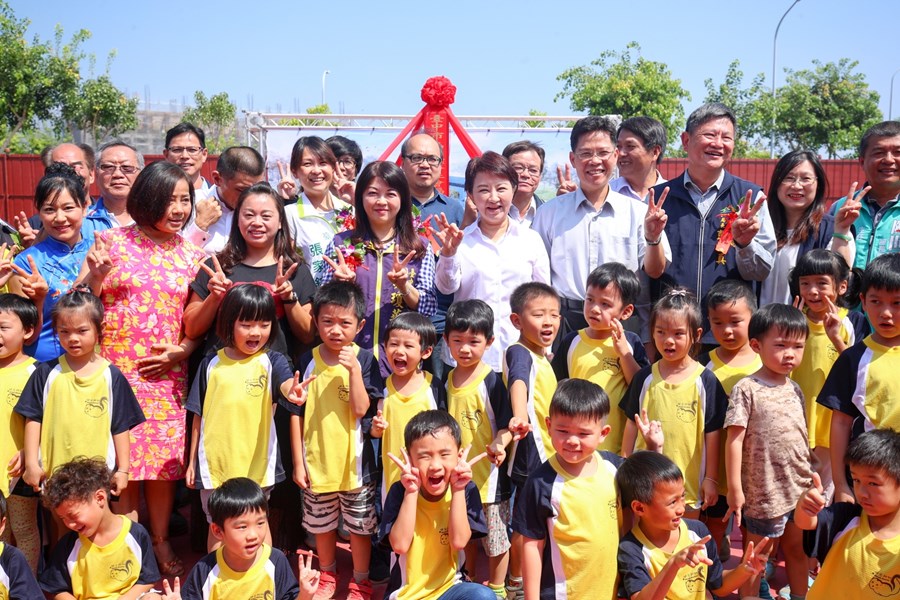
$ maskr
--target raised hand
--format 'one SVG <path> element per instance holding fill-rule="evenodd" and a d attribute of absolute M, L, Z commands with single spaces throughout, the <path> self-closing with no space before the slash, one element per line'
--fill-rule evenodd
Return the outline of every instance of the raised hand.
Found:
<path fill-rule="evenodd" d="M 29 255 L 27 260 L 31 269 L 31 273 L 29 273 L 17 265 L 13 264 L 12 268 L 21 280 L 22 293 L 36 304 L 45 298 L 49 291 L 48 284 L 41 274 L 33 257 Z"/>
<path fill-rule="evenodd" d="M 298 550 L 298 582 L 300 586 L 300 594 L 297 600 L 311 600 L 318 589 L 320 577 L 320 572 L 312 568 L 313 552 L 309 551 Z"/>
<path fill-rule="evenodd" d="M 183 600 L 180 591 L 180 578 L 175 576 L 172 588 L 169 584 L 167 579 L 163 579 L 163 593 L 160 600 Z"/>
<path fill-rule="evenodd" d="M 345 367 L 351 374 L 361 369 L 360 363 L 358 359 L 357 354 L 352 344 L 347 345 L 342 347 L 339 353 L 338 358 L 339 364 Z"/>
<path fill-rule="evenodd" d="M 388 427 L 388 423 L 384 417 L 382 410 L 377 410 L 376 414 L 372 421 L 370 435 L 373 437 L 382 437 L 384 432 Z"/>
<path fill-rule="evenodd" d="M 12 253 L 9 249 L 7 244 L 3 243 L 0 247 L 0 288 L 6 285 L 14 272 L 12 260 L 13 258 Z"/>
<path fill-rule="evenodd" d="M 557 173 L 559 184 L 557 191 L 557 195 L 561 195 L 572 192 L 577 191 L 577 185 L 572 178 L 570 165 L 566 162 L 564 169 L 561 166 L 557 165 Z"/>
<path fill-rule="evenodd" d="M 209 280 L 207 284 L 207 288 L 212 296 L 219 300 L 223 298 L 226 292 L 232 287 L 233 283 L 226 275 L 216 255 L 212 255 L 213 268 L 212 269 L 203 262 L 200 264 L 200 268 L 209 275 Z"/>
<path fill-rule="evenodd" d="M 637 430 L 645 441 L 648 448 L 658 452 L 664 445 L 664 436 L 660 420 L 650 420 L 646 408 L 641 410 L 640 415 L 636 414 L 634 420 Z"/>
<path fill-rule="evenodd" d="M 801 495 L 796 508 L 811 517 L 816 517 L 825 507 L 827 503 L 826 501 L 824 487 L 822 484 L 820 476 L 815 471 L 812 475 L 813 482 L 813 486 Z M 839 500 L 835 498 L 836 503 Z"/>
<path fill-rule="evenodd" d="M 644 233 L 645 239 L 654 242 L 658 241 L 661 237 L 666 226 L 668 217 L 662 207 L 666 199 L 669 192 L 669 187 L 665 187 L 661 195 L 658 203 L 654 202 L 654 191 L 651 187 L 648 197 L 648 209 L 644 221 Z"/>
<path fill-rule="evenodd" d="M 802 311 L 805 307 L 805 302 L 801 296 L 795 296 L 792 305 L 797 309 Z"/>
<path fill-rule="evenodd" d="M 764 538 L 756 545 L 751 541 L 747 543 L 740 565 L 746 570 L 754 574 L 762 573 L 765 569 L 769 554 L 764 551 L 771 541 L 771 538 Z"/>
<path fill-rule="evenodd" d="M 842 323 L 838 307 L 832 302 L 830 298 L 825 297 L 827 309 L 823 319 L 823 326 L 828 337 L 836 347 L 839 352 L 843 350 L 845 345 L 841 337 Z"/>
<path fill-rule="evenodd" d="M 418 468 L 412 466 L 409 456 L 405 448 L 401 448 L 402 459 L 389 452 L 388 457 L 397 465 L 401 472 L 401 476 L 400 481 L 404 488 L 406 494 L 414 494 L 418 493 L 421 484 L 420 477 L 420 473 Z"/>
<path fill-rule="evenodd" d="M 350 179 L 344 179 L 340 174 L 338 170 L 334 170 L 332 187 L 337 196 L 346 202 L 352 204 L 354 204 L 356 184 L 354 180 Z"/>
<path fill-rule="evenodd" d="M 279 160 L 276 164 L 279 172 L 280 180 L 276 188 L 280 195 L 285 199 L 290 199 L 295 197 L 298 193 L 299 189 L 294 179 L 289 166 L 283 162 Z"/>
<path fill-rule="evenodd" d="M 218 199 L 213 196 L 200 200 L 195 203 L 195 213 L 194 222 L 197 227 L 203 231 L 208 231 L 208 229 L 220 219 L 223 213 Z"/>
<path fill-rule="evenodd" d="M 277 263 L 275 285 L 272 293 L 277 296 L 283 301 L 290 301 L 294 297 L 294 291 L 291 279 L 297 270 L 299 263 L 292 264 L 285 273 L 283 266 L 283 257 L 279 257 Z"/>
<path fill-rule="evenodd" d="M 463 491 L 472 479 L 472 466 L 487 456 L 487 452 L 483 452 L 470 460 L 468 460 L 468 455 L 471 449 L 471 445 L 461 449 L 458 463 L 450 475 L 450 484 L 452 491 Z"/>
<path fill-rule="evenodd" d="M 855 193 L 859 182 L 853 182 L 850 187 L 844 203 L 835 215 L 835 232 L 846 235 L 859 215 L 862 207 L 862 200 L 868 193 L 871 189 L 871 186 L 866 186 L 857 194 Z M 830 211 L 836 199 L 825 204 L 825 209 L 826 213 Z"/>
<path fill-rule="evenodd" d="M 710 540 L 712 536 L 708 535 L 693 544 L 684 548 L 672 557 L 675 566 L 679 568 L 686 566 L 690 568 L 696 567 L 701 564 L 712 565 L 713 561 L 707 556 L 706 549 L 706 545 Z"/>
<path fill-rule="evenodd" d="M 614 350 L 619 357 L 625 356 L 632 353 L 633 349 L 627 339 L 625 332 L 624 327 L 619 319 L 613 319 L 611 332 L 612 332 Z"/>
<path fill-rule="evenodd" d="M 449 222 L 445 214 L 441 213 L 436 220 L 439 228 L 432 228 L 432 234 L 440 243 L 441 247 L 440 254 L 449 257 L 455 255 L 464 237 L 462 230 L 454 223 Z"/>
<path fill-rule="evenodd" d="M 20 211 L 19 215 L 13 215 L 13 223 L 16 227 L 21 245 L 25 248 L 30 247 L 35 241 L 39 232 L 31 227 L 26 214 L 24 211 Z"/>
<path fill-rule="evenodd" d="M 335 247 L 337 258 L 336 262 L 326 255 L 322 255 L 323 260 L 333 269 L 333 278 L 337 280 L 344 281 L 354 282 L 356 278 L 356 274 L 354 270 L 347 265 L 343 253 L 340 248 Z"/>
<path fill-rule="evenodd" d="M 745 247 L 750 244 L 753 239 L 760 228 L 760 221 L 757 215 L 764 204 L 766 197 L 764 194 L 760 194 L 759 200 L 753 205 L 753 190 L 748 190 L 739 210 L 738 217 L 732 222 L 732 234 L 734 243 L 740 247 Z"/>
<path fill-rule="evenodd" d="M 295 371 L 289 393 L 284 397 L 291 403 L 298 406 L 302 406 L 308 400 L 308 386 L 316 377 L 315 373 L 302 381 L 300 381 L 300 371 Z"/>
<path fill-rule="evenodd" d="M 415 252 L 410 252 L 406 257 L 401 260 L 399 254 L 399 244 L 395 243 L 393 253 L 393 262 L 391 270 L 387 274 L 388 279 L 404 296 L 408 292 L 407 287 L 409 283 L 409 271 L 406 267 L 415 255 Z"/>
<path fill-rule="evenodd" d="M 527 420 L 516 417 L 510 419 L 507 429 L 513 434 L 513 441 L 518 441 L 525 437 L 532 429 L 532 425 Z"/>
<path fill-rule="evenodd" d="M 94 243 L 91 249 L 86 256 L 86 261 L 90 272 L 97 280 L 102 282 L 111 270 L 113 265 L 108 250 L 108 245 L 99 232 L 94 232 Z"/>

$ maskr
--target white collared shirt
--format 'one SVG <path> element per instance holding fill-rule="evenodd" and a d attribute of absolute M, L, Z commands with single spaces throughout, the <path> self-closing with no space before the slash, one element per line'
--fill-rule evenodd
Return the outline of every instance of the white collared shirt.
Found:
<path fill-rule="evenodd" d="M 623 195 L 640 201 L 647 204 L 647 196 L 642 197 L 633 189 L 625 178 L 626 177 L 618 177 L 609 181 L 610 189 Z M 656 171 L 657 177 L 656 182 L 652 185 L 655 186 L 664 183 L 667 181 L 658 170 Z"/>
<path fill-rule="evenodd" d="M 648 207 L 641 202 L 610 190 L 604 203 L 599 210 L 595 209 L 579 187 L 576 191 L 559 196 L 543 204 L 537 211 L 532 227 L 541 237 L 549 255 L 552 285 L 563 297 L 575 300 L 583 300 L 585 296 L 585 284 L 588 276 L 596 267 L 609 262 L 619 262 L 637 273 L 642 268 L 646 247 L 643 224 Z M 667 238 L 664 232 L 661 239 L 666 260 L 671 262 L 671 252 Z"/>
<path fill-rule="evenodd" d="M 205 198 L 214 198 L 218 201 L 222 214 L 216 222 L 210 225 L 206 231 L 201 230 L 195 223 L 193 214 L 182 235 L 187 240 L 202 248 L 208 257 L 223 250 L 230 236 L 234 211 L 225 204 L 220 198 L 217 186 L 212 186 Z"/>
<path fill-rule="evenodd" d="M 302 253 L 304 260 L 309 267 L 317 284 L 321 284 L 321 277 L 327 265 L 323 258 L 326 248 L 333 240 L 334 236 L 342 230 L 334 219 L 344 207 L 353 208 L 349 204 L 331 193 L 331 198 L 333 209 L 328 211 L 322 211 L 315 207 L 303 192 L 296 203 L 285 206 L 288 226 L 297 251 Z"/>
<path fill-rule="evenodd" d="M 509 214 L 510 219 L 523 226 L 530 227 L 533 221 L 537 208 L 537 204 L 533 195 L 532 194 L 528 207 L 524 213 L 525 214 L 520 213 L 518 208 L 513 204 L 510 205 Z"/>
<path fill-rule="evenodd" d="M 497 243 L 482 234 L 477 221 L 464 229 L 464 237 L 455 255 L 451 257 L 440 256 L 436 265 L 435 284 L 438 290 L 446 294 L 454 294 L 454 301 L 469 299 L 481 299 L 491 306 L 494 313 L 494 328 L 495 342 L 486 350 L 483 361 L 496 371 L 501 371 L 503 356 L 507 348 L 518 339 L 518 332 L 510 321 L 510 295 L 517 286 L 528 281 L 550 282 L 549 260 L 539 236 L 532 230 L 510 219 L 508 230 Z M 443 360 L 451 365 L 455 363 L 445 347 Z"/>

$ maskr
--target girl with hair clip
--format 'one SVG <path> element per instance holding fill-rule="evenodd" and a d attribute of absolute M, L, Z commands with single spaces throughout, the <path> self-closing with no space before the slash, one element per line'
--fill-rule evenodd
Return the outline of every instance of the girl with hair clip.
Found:
<path fill-rule="evenodd" d="M 646 442 L 638 434 L 635 418 L 645 412 L 650 420 L 665 423 L 665 454 L 677 464 L 684 474 L 686 518 L 698 519 L 701 509 L 711 508 L 719 502 L 717 475 L 720 456 L 719 448 L 727 401 L 723 388 L 713 373 L 694 359 L 702 333 L 700 308 L 695 296 L 686 290 L 678 288 L 668 291 L 653 307 L 650 317 L 650 329 L 660 360 L 638 372 L 632 380 L 627 394 L 619 404 L 627 417 L 621 452 L 627 457 L 637 449 L 647 449 Z"/>
<path fill-rule="evenodd" d="M 773 172 L 767 198 L 768 207 L 775 229 L 777 246 L 771 272 L 761 285 L 760 306 L 775 303 L 790 303 L 792 298 L 790 288 L 790 271 L 798 258 L 813 249 L 824 248 L 836 251 L 849 265 L 856 251 L 850 229 L 858 213 L 858 203 L 841 208 L 835 217 L 829 213 L 834 201 L 825 200 L 828 184 L 825 171 L 816 155 L 809 150 L 794 150 L 783 156 L 777 163 Z M 854 183 L 848 197 L 853 197 Z"/>
<path fill-rule="evenodd" d="M 38 308 L 41 315 L 41 327 L 38 335 L 25 350 L 38 361 L 48 361 L 61 356 L 63 350 L 50 322 L 50 314 L 58 299 L 71 288 L 79 274 L 84 260 L 91 247 L 92 240 L 83 238 L 82 227 L 87 202 L 83 180 L 71 166 L 57 163 L 49 167 L 36 188 L 34 202 L 46 234 L 43 239 L 15 257 L 12 267 L 15 273 L 10 282 L 10 291 L 31 300 Z"/>
<path fill-rule="evenodd" d="M 298 139 L 292 149 L 289 168 L 280 163 L 278 165 L 281 177 L 278 189 L 283 198 L 297 200 L 286 205 L 287 222 L 294 244 L 309 266 L 317 283 L 321 283 L 322 275 L 327 265 L 323 259 L 325 249 L 336 234 L 354 228 L 353 207 L 354 184 L 352 179 L 346 179 L 331 146 L 319 137 L 306 136 Z"/>
<path fill-rule="evenodd" d="M 864 313 L 847 310 L 856 303 L 859 294 L 860 274 L 850 268 L 844 258 L 833 251 L 825 249 L 815 249 L 801 256 L 791 273 L 791 290 L 794 295 L 794 305 L 804 313 L 808 322 L 809 331 L 801 364 L 791 372 L 791 378 L 800 386 L 804 397 L 810 446 L 817 460 L 816 469 L 820 476 L 826 497 L 830 501 L 834 488 L 830 457 L 831 410 L 815 402 L 832 367 L 842 352 L 864 338 L 870 332 Z"/>
<path fill-rule="evenodd" d="M 203 250 L 180 236 L 193 210 L 194 189 L 189 178 L 179 166 L 161 160 L 150 165 L 138 174 L 127 198 L 126 207 L 135 223 L 96 234 L 78 280 L 87 284 L 103 303 L 105 310 L 100 354 L 123 371 L 149 420 L 131 432 L 131 452 L 130 475 L 134 483 L 120 497 L 116 510 L 136 520 L 142 487 L 149 513 L 149 528 L 160 569 L 164 577 L 183 573 L 183 565 L 168 543 L 168 527 L 174 501 L 175 482 L 184 477 L 185 415 L 184 403 L 187 393 L 187 359 L 197 344 L 188 337 L 182 337 L 182 318 L 191 282 L 205 256 Z"/>
<path fill-rule="evenodd" d="M 414 218 L 412 201 L 406 178 L 402 170 L 395 163 L 379 161 L 368 164 L 360 175 L 355 194 L 356 223 L 353 230 L 337 234 L 327 249 L 324 257 L 327 264 L 322 283 L 333 280 L 354 281 L 363 289 L 366 300 L 365 322 L 355 341 L 361 347 L 372 351 L 379 362 L 383 377 L 390 374 L 383 348 L 385 330 L 392 318 L 405 311 L 414 310 L 427 317 L 434 315 L 437 305 L 434 283 L 435 261 L 424 234 L 429 227 Z"/>

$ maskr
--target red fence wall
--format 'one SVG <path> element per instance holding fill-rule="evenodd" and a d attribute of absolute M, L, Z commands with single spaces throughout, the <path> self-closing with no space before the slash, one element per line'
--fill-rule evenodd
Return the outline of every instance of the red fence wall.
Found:
<path fill-rule="evenodd" d="M 34 214 L 33 201 L 34 188 L 45 170 L 38 155 L 0 155 L 0 217 L 10 222 L 14 214 L 24 210 L 29 215 Z M 826 197 L 835 198 L 843 196 L 854 181 L 863 182 L 865 177 L 857 160 L 827 160 L 822 162 L 830 184 Z M 739 177 L 752 181 L 767 189 L 776 160 L 732 160 L 728 167 L 729 171 Z M 665 159 L 659 168 L 665 178 L 675 177 L 686 168 L 687 159 Z M 203 175 L 210 180 L 212 172 L 215 168 L 217 157 L 209 157 L 203 168 Z M 162 155 L 145 155 L 146 164 L 163 159 Z M 98 193 L 95 185 L 92 194 L 96 197 Z"/>

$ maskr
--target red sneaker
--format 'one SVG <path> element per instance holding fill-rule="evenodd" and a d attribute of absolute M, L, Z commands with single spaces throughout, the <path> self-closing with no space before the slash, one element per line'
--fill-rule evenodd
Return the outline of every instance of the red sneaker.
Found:
<path fill-rule="evenodd" d="M 333 598 L 336 591 L 336 582 L 335 573 L 325 571 L 321 571 L 318 588 L 312 600 L 327 600 Z"/>
<path fill-rule="evenodd" d="M 371 582 L 367 579 L 357 583 L 355 580 L 351 580 L 348 587 L 348 595 L 346 596 L 346 600 L 371 600 L 373 592 Z"/>

